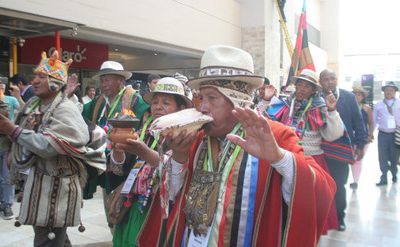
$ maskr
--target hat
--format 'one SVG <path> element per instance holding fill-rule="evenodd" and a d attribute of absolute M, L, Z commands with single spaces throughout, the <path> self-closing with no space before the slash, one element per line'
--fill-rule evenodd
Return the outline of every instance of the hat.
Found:
<path fill-rule="evenodd" d="M 369 93 L 369 92 L 362 87 L 363 86 L 357 85 L 355 86 L 353 86 L 353 93 L 357 93 L 358 92 L 363 94 L 365 98 L 366 97 L 367 97 Z"/>
<path fill-rule="evenodd" d="M 193 105 L 192 101 L 186 96 L 185 95 L 184 87 L 180 81 L 174 78 L 170 77 L 164 77 L 158 81 L 153 91 L 145 93 L 143 96 L 144 101 L 149 104 L 151 104 L 151 101 L 154 95 L 154 94 L 158 93 L 173 94 L 178 95 L 182 97 L 186 103 L 187 108 L 188 107 L 192 107 Z"/>
<path fill-rule="evenodd" d="M 128 71 L 125 71 L 123 67 L 120 63 L 113 61 L 106 61 L 102 63 L 100 70 L 97 74 L 92 77 L 94 79 L 98 79 L 101 77 L 100 76 L 112 74 L 114 75 L 118 75 L 123 76 L 127 81 L 132 75 L 132 73 Z"/>
<path fill-rule="evenodd" d="M 243 106 L 247 106 L 252 104 L 252 92 L 263 85 L 264 77 L 254 75 L 254 67 L 253 60 L 250 54 L 243 50 L 234 47 L 221 45 L 216 45 L 208 48 L 202 56 L 199 77 L 188 81 L 188 86 L 194 89 L 198 89 L 202 87 L 209 86 L 214 87 L 231 100 L 234 105 Z"/>
<path fill-rule="evenodd" d="M 177 72 L 173 75 L 173 77 L 181 82 L 181 83 L 186 84 L 188 82 L 188 78 L 185 76 Z"/>
<path fill-rule="evenodd" d="M 318 81 L 318 76 L 316 72 L 312 70 L 308 69 L 303 69 L 298 76 L 293 76 L 291 77 L 291 81 L 295 84 L 299 79 L 307 81 L 311 83 L 317 87 L 319 89 L 321 89 L 322 88 Z"/>
<path fill-rule="evenodd" d="M 46 53 L 47 52 L 42 52 L 41 56 L 42 56 L 41 60 L 38 66 L 34 69 L 33 73 L 41 73 L 47 75 L 52 78 L 57 80 L 58 82 L 62 84 L 66 84 L 68 76 L 68 69 L 71 64 L 74 60 L 70 59 L 65 63 L 60 60 L 59 59 L 59 55 L 57 50 L 56 49 L 48 59 Z"/>
<path fill-rule="evenodd" d="M 381 87 L 381 90 L 384 91 L 386 87 L 391 87 L 395 88 L 396 91 L 398 91 L 398 87 L 397 86 L 393 81 L 390 81 L 386 83 L 386 85 Z"/>

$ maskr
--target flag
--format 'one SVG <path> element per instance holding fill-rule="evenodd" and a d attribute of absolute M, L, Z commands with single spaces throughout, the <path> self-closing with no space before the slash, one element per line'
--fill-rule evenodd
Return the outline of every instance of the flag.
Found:
<path fill-rule="evenodd" d="M 306 13 L 306 0 L 304 0 L 302 12 L 300 17 L 298 30 L 295 48 L 291 60 L 291 65 L 288 78 L 286 85 L 290 85 L 291 81 L 290 80 L 291 77 L 299 74 L 302 70 L 306 68 L 315 71 L 315 68 L 308 44 L 307 28 Z"/>
<path fill-rule="evenodd" d="M 286 22 L 286 17 L 284 11 L 284 7 L 286 3 L 286 0 L 278 0 L 278 4 L 279 10 L 281 14 L 283 21 Z"/>

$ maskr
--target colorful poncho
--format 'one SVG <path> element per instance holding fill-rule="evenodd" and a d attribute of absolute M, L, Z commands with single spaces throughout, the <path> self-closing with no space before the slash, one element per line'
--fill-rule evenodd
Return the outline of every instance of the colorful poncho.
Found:
<path fill-rule="evenodd" d="M 320 128 L 326 125 L 326 119 L 327 109 L 324 99 L 318 96 L 315 96 L 307 100 L 302 101 L 300 106 L 296 111 L 296 100 L 294 96 L 288 98 L 283 101 L 279 101 L 271 105 L 267 111 L 268 116 L 273 120 L 279 121 L 285 125 L 293 128 L 298 136 L 301 138 L 303 137 L 305 131 L 316 131 Z"/>
<path fill-rule="evenodd" d="M 327 214 L 335 193 L 335 184 L 331 177 L 317 165 L 312 158 L 304 156 L 302 147 L 297 144 L 298 139 L 293 133 L 279 123 L 268 121 L 279 146 L 293 153 L 295 175 L 293 193 L 291 197 L 290 205 L 284 206 L 281 187 L 282 177 L 267 161 L 257 159 L 243 152 L 239 154 L 235 163 L 229 174 L 225 192 L 221 202 L 223 206 L 218 209 L 216 213 L 221 214 L 210 239 L 209 246 L 316 246 L 324 224 Z M 138 246 L 180 246 L 184 243 L 185 215 L 183 211 L 185 201 L 193 171 L 194 162 L 197 162 L 195 155 L 201 146 L 201 135 L 190 151 L 189 172 L 182 191 L 177 197 L 168 219 L 163 221 L 160 216 L 160 201 L 156 196 L 138 240 Z M 306 221 L 307 227 L 303 228 Z"/>

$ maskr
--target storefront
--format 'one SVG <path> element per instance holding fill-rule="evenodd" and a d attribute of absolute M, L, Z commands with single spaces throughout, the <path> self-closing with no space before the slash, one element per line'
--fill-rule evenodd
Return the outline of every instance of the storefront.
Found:
<path fill-rule="evenodd" d="M 73 62 L 70 68 L 70 73 L 76 73 L 78 76 L 83 89 L 89 85 L 95 86 L 95 81 L 90 78 L 99 70 L 102 63 L 108 59 L 108 45 L 104 44 L 74 39 L 61 38 L 61 45 L 60 56 L 63 61 L 66 61 L 71 58 Z M 41 56 L 41 52 L 46 52 L 49 56 L 55 49 L 55 36 L 43 36 L 41 37 L 27 38 L 23 47 L 20 47 L 18 53 L 18 73 L 27 76 L 32 75 L 32 69 L 39 63 Z"/>
<path fill-rule="evenodd" d="M 160 42 L 158 37 L 154 40 L 134 36 L 109 30 L 94 28 L 78 19 L 63 18 L 51 16 L 47 16 L 0 7 L 0 77 L 6 79 L 16 74 L 23 76 L 30 80 L 32 76 L 32 69 L 39 63 L 41 51 L 45 51 L 49 55 L 56 47 L 56 32 L 60 39 L 60 53 L 62 60 L 73 59 L 74 61 L 70 69 L 70 73 L 78 73 L 82 91 L 89 85 L 93 85 L 98 88 L 98 83 L 90 78 L 99 70 L 102 61 L 109 60 L 120 62 L 126 70 L 132 71 L 134 76 L 126 83 L 133 84 L 139 84 L 143 87 L 147 85 L 146 80 L 148 74 L 155 73 L 164 76 L 179 72 L 190 77 L 196 76 L 200 63 L 201 51 L 191 48 L 180 47 L 173 43 Z"/>

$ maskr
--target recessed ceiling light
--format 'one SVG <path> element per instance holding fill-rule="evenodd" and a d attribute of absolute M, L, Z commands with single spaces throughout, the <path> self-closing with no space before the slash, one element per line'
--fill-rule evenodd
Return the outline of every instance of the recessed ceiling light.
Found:
<path fill-rule="evenodd" d="M 154 56 L 157 56 L 159 54 L 155 53 L 154 52 Z"/>

